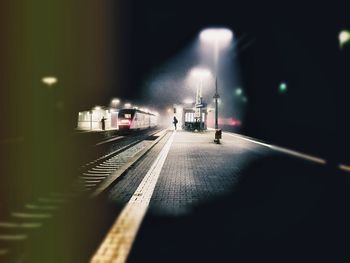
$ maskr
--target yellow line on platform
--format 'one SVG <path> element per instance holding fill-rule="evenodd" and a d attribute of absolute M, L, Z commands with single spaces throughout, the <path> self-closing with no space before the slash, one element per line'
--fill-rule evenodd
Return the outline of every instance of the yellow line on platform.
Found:
<path fill-rule="evenodd" d="M 131 249 L 139 228 L 146 213 L 159 176 L 173 141 L 176 131 L 174 131 L 152 165 L 133 195 L 122 211 L 121 213 L 112 227 L 90 262 L 93 263 L 107 262 L 122 263 L 126 262 L 128 256 Z"/>

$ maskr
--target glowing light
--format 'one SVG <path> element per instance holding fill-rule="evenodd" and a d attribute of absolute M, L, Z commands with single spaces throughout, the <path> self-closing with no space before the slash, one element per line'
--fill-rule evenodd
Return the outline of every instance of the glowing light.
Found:
<path fill-rule="evenodd" d="M 229 119 L 228 124 L 228 125 L 233 126 L 240 126 L 241 125 L 241 121 L 233 118 L 231 119 Z"/>
<path fill-rule="evenodd" d="M 279 85 L 279 92 L 281 93 L 285 93 L 287 90 L 287 84 L 283 82 Z"/>
<path fill-rule="evenodd" d="M 200 36 L 200 40 L 206 43 L 219 43 L 223 45 L 229 44 L 231 41 L 233 37 L 233 34 L 231 30 L 226 28 L 209 28 L 201 31 Z"/>
<path fill-rule="evenodd" d="M 241 88 L 238 88 L 238 90 L 237 88 L 235 92 L 237 96 L 238 96 L 242 95 L 243 91 Z"/>
<path fill-rule="evenodd" d="M 131 106 L 131 104 L 129 103 L 127 103 L 123 106 L 126 108 L 130 108 Z"/>
<path fill-rule="evenodd" d="M 350 40 L 350 32 L 345 30 L 344 30 L 340 32 L 339 35 L 339 40 L 340 46 L 342 46 L 349 42 Z"/>
<path fill-rule="evenodd" d="M 57 82 L 58 81 L 56 77 L 50 76 L 46 76 L 48 77 L 43 77 L 42 80 L 43 83 L 49 86 L 51 86 Z"/>
<path fill-rule="evenodd" d="M 101 110 L 101 107 L 100 106 L 96 106 L 95 105 L 94 110 Z"/>
<path fill-rule="evenodd" d="M 208 77 L 209 77 L 211 73 L 210 72 L 209 70 L 201 68 L 195 68 L 193 69 L 192 69 L 190 74 L 195 77 L 201 78 Z"/>
<path fill-rule="evenodd" d="M 192 104 L 194 101 L 191 99 L 188 98 L 184 100 L 183 103 L 186 104 Z"/>
<path fill-rule="evenodd" d="M 120 100 L 116 98 L 115 98 L 111 100 L 111 104 L 116 106 L 117 105 L 120 103 Z"/>

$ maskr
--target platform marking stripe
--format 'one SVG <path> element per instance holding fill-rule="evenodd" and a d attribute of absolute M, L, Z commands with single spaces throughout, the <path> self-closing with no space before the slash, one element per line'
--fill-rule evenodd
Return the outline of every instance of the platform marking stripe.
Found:
<path fill-rule="evenodd" d="M 0 222 L 0 227 L 3 228 L 37 228 L 42 227 L 43 224 L 41 223 L 20 223 L 4 222 Z"/>
<path fill-rule="evenodd" d="M 65 202 L 67 200 L 63 199 L 59 199 L 45 198 L 38 198 L 38 201 L 42 203 L 51 203 L 60 204 Z"/>
<path fill-rule="evenodd" d="M 227 135 L 245 140 L 251 142 L 267 147 L 274 150 L 278 151 L 295 156 L 301 158 L 305 159 L 318 163 L 322 164 L 326 164 L 326 160 L 313 156 L 295 151 L 293 150 L 286 149 L 281 147 L 268 144 L 253 140 L 239 135 L 228 133 L 225 132 Z"/>
<path fill-rule="evenodd" d="M 19 218 L 28 218 L 43 219 L 52 217 L 52 215 L 48 213 L 37 214 L 35 213 L 23 213 L 17 212 L 13 212 L 10 214 L 14 217 Z"/>
<path fill-rule="evenodd" d="M 59 208 L 56 206 L 47 206 L 49 205 L 45 206 L 32 204 L 27 204 L 26 203 L 25 208 L 29 209 L 38 210 L 56 210 Z"/>
<path fill-rule="evenodd" d="M 174 131 L 161 151 L 129 201 L 124 208 L 112 227 L 90 262 L 92 263 L 105 262 L 121 263 L 126 261 L 139 228 L 148 208 L 150 201 L 163 166 L 174 138 L 176 132 Z"/>

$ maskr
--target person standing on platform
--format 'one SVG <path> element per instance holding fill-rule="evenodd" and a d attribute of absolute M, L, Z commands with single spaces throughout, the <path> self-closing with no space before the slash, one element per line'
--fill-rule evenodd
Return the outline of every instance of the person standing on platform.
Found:
<path fill-rule="evenodd" d="M 105 130 L 105 120 L 107 119 L 103 116 L 101 120 L 102 128 L 102 130 Z"/>
<path fill-rule="evenodd" d="M 175 130 L 177 129 L 177 125 L 178 121 L 176 117 L 174 115 L 174 119 L 173 122 Z"/>

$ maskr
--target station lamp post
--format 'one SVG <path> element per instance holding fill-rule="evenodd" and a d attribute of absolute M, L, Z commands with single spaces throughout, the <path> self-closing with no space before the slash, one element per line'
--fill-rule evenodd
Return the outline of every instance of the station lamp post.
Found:
<path fill-rule="evenodd" d="M 218 66 L 217 68 L 219 58 L 219 54 L 220 50 L 226 47 L 231 43 L 233 36 L 232 31 L 226 28 L 209 28 L 201 31 L 200 36 L 200 40 L 204 45 L 208 45 L 213 51 L 214 59 L 214 65 L 216 78 L 215 85 L 215 93 L 213 98 L 215 99 L 215 136 L 214 143 L 220 143 L 221 134 L 221 130 L 218 129 L 218 100 L 220 97 L 218 93 L 217 78 L 218 72 Z"/>

